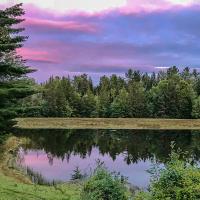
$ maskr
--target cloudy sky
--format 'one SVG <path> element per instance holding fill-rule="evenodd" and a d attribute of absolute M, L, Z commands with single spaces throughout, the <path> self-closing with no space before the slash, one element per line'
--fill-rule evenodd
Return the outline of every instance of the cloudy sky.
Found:
<path fill-rule="evenodd" d="M 39 81 L 43 81 L 51 75 L 63 75 L 83 73 L 87 73 L 94 78 L 98 78 L 101 74 L 109 74 L 113 73 L 124 74 L 128 68 L 139 69 L 146 72 L 150 72 L 174 65 L 181 67 L 188 66 L 192 68 L 196 68 L 200 67 L 200 0 L 0 0 L 0 4 L 1 8 L 22 2 L 26 12 L 25 16 L 26 20 L 23 25 L 26 29 L 25 34 L 29 35 L 29 39 L 19 53 L 27 59 L 29 64 L 39 70 L 33 76 Z"/>

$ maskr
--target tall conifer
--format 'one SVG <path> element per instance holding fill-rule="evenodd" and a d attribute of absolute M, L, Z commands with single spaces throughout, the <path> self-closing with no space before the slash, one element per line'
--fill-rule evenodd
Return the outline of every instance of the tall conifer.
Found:
<path fill-rule="evenodd" d="M 29 68 L 25 63 L 21 56 L 18 55 L 16 50 L 21 47 L 22 47 L 24 42 L 26 41 L 27 37 L 19 34 L 25 29 L 19 27 L 19 24 L 25 20 L 21 18 L 24 14 L 24 10 L 22 8 L 22 4 L 18 4 L 4 10 L 0 10 L 0 128 L 8 128 L 8 126 L 12 124 L 11 118 L 12 119 L 17 116 L 17 112 L 21 109 L 18 106 L 18 100 L 34 93 L 34 89 L 30 80 L 25 76 L 29 73 L 33 72 L 34 70 Z"/>

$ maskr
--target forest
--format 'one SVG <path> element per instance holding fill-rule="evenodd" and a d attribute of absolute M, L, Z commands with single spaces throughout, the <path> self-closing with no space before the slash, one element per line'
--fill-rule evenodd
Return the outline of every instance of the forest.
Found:
<path fill-rule="evenodd" d="M 22 100 L 21 102 L 22 110 L 20 114 L 23 117 L 38 117 L 42 116 L 47 117 L 117 117 L 142 118 L 146 117 L 157 118 L 200 118 L 200 75 L 195 69 L 192 71 L 187 67 L 180 71 L 177 67 L 173 66 L 167 70 L 156 73 L 144 73 L 137 70 L 129 69 L 125 76 L 121 77 L 114 74 L 111 76 L 102 76 L 98 84 L 96 86 L 87 74 L 77 75 L 73 77 L 50 77 L 48 81 L 39 85 L 35 83 L 35 88 L 37 88 L 39 92 Z"/>

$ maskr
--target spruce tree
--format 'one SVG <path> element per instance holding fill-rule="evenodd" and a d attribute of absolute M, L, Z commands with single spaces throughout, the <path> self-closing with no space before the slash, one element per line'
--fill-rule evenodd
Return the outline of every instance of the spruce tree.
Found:
<path fill-rule="evenodd" d="M 13 123 L 11 119 L 15 118 L 17 116 L 17 112 L 21 109 L 18 106 L 18 101 L 23 98 L 34 93 L 34 89 L 30 80 L 25 76 L 35 70 L 29 68 L 26 64 L 22 57 L 17 54 L 17 48 L 22 47 L 24 42 L 26 41 L 27 37 L 19 34 L 25 29 L 19 27 L 19 24 L 25 20 L 21 18 L 24 14 L 24 11 L 21 4 L 18 4 L 4 10 L 0 10 L 0 126 L 1 130 L 6 129 Z"/>

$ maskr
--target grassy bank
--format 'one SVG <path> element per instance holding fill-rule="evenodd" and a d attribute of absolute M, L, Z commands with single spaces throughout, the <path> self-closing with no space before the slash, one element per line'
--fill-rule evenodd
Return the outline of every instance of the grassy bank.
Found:
<path fill-rule="evenodd" d="M 164 130 L 200 130 L 200 119 L 163 119 L 141 118 L 17 118 L 17 127 L 21 128 L 32 129 L 143 129 Z"/>
<path fill-rule="evenodd" d="M 6 176 L 12 177 L 16 180 L 20 182 L 26 183 L 30 184 L 31 183 L 30 179 L 18 170 L 17 169 L 17 164 L 16 166 L 17 160 L 17 152 L 19 147 L 29 141 L 26 140 L 28 139 L 22 138 L 19 139 L 19 138 L 12 136 L 10 136 L 0 147 L 0 172 L 3 176 L 3 174 Z"/>
<path fill-rule="evenodd" d="M 17 155 L 17 150 L 19 146 L 28 142 L 27 140 L 14 137 L 9 137 L 1 147 L 0 145 L 0 200 L 14 200 L 18 199 L 29 200 L 38 200 L 36 199 L 51 200 L 61 199 L 70 200 L 75 200 L 80 199 L 80 195 L 81 185 L 77 183 L 75 184 L 72 183 L 60 184 L 53 186 L 44 186 L 33 184 L 27 176 L 15 168 L 16 161 Z"/>
<path fill-rule="evenodd" d="M 24 200 L 62 200 L 60 199 L 67 200 L 76 200 L 80 199 L 80 187 L 76 184 L 64 184 L 56 186 L 42 186 L 35 184 L 36 185 L 31 184 L 27 184 L 19 182 L 12 178 L 4 175 L 0 172 L 0 200 L 17 200 L 15 199 Z"/>

